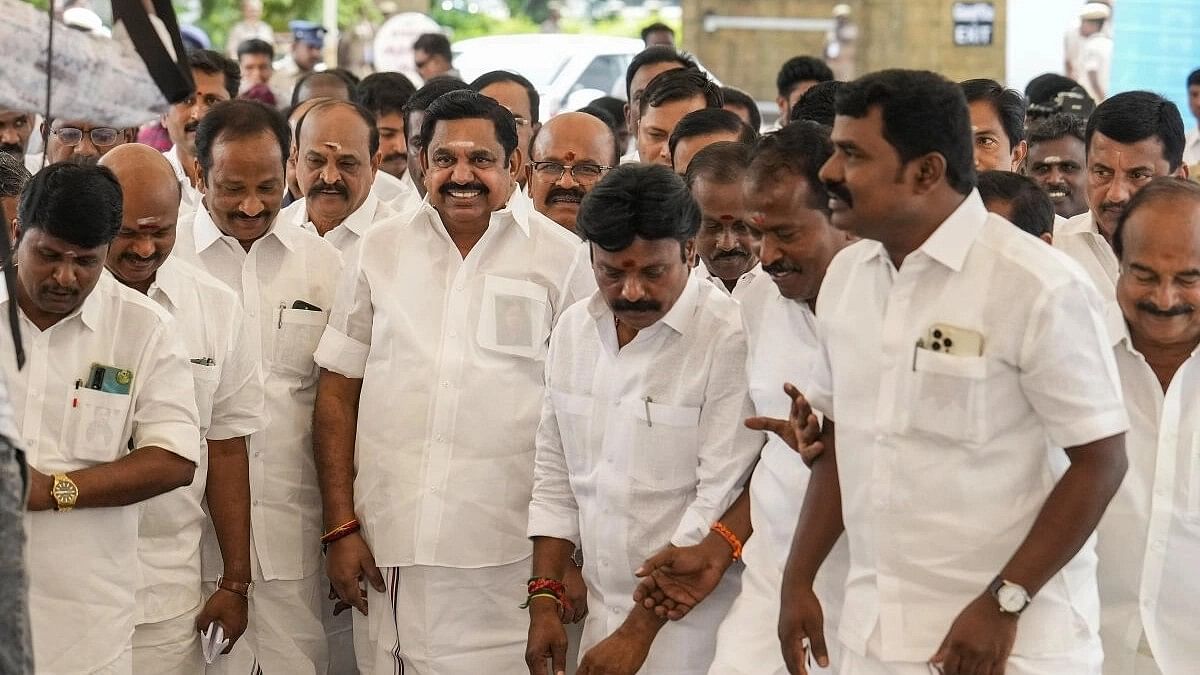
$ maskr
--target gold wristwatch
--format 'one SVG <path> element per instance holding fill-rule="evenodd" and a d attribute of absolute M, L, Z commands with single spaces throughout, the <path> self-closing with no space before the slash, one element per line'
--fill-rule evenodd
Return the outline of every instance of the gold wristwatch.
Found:
<path fill-rule="evenodd" d="M 65 474 L 54 474 L 51 495 L 55 502 L 55 510 L 63 512 L 69 511 L 74 508 L 79 494 L 78 486 Z"/>

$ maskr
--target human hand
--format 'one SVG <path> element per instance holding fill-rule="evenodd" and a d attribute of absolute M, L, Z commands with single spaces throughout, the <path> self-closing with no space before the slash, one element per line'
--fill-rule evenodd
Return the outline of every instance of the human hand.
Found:
<path fill-rule="evenodd" d="M 246 630 L 248 619 L 248 599 L 231 591 L 218 588 L 207 600 L 196 619 L 195 626 L 198 631 L 203 633 L 214 621 L 219 623 L 229 644 L 221 653 L 228 654 L 234 645 Z"/>
<path fill-rule="evenodd" d="M 646 560 L 634 574 L 642 579 L 634 592 L 634 600 L 660 617 L 675 620 L 682 619 L 693 608 L 705 599 L 716 587 L 733 560 L 728 544 L 710 535 L 697 545 L 685 547 L 668 546 Z"/>
<path fill-rule="evenodd" d="M 35 469 L 31 465 L 28 469 L 29 475 L 29 489 L 27 507 L 28 511 L 41 511 L 54 509 L 56 504 L 51 494 L 53 483 L 52 477 Z"/>
<path fill-rule="evenodd" d="M 1016 639 L 1018 615 L 1001 611 L 995 598 L 985 592 L 972 601 L 956 618 L 938 650 L 930 659 L 930 663 L 938 667 L 944 675 L 1002 675 Z"/>
<path fill-rule="evenodd" d="M 565 675 L 568 643 L 558 603 L 552 599 L 544 597 L 531 598 L 529 606 L 530 622 L 526 652 L 526 661 L 530 675 L 547 675 L 546 662 L 549 658 L 552 663 L 553 675 Z"/>
<path fill-rule="evenodd" d="M 588 613 L 587 598 L 587 588 L 582 576 L 581 569 L 571 562 L 567 567 L 563 580 L 565 588 L 565 594 L 572 610 L 570 616 L 561 610 L 562 614 L 561 618 L 563 623 L 577 623 L 583 620 Z"/>
<path fill-rule="evenodd" d="M 367 599 L 363 582 L 369 583 L 378 592 L 384 592 L 386 588 L 381 574 L 375 563 L 372 553 L 360 533 L 356 532 L 329 543 L 326 559 L 326 572 L 338 600 L 357 609 L 365 616 L 368 612 Z M 335 605 L 335 613 L 339 613 L 344 607 L 340 609 Z"/>
<path fill-rule="evenodd" d="M 745 426 L 754 430 L 771 432 L 785 442 L 790 448 L 799 453 L 807 466 L 811 466 L 824 450 L 823 443 L 819 440 L 821 436 L 821 426 L 811 406 L 801 392 L 792 383 L 785 383 L 784 391 L 792 400 L 788 420 L 758 416 L 745 419 Z"/>
<path fill-rule="evenodd" d="M 810 586 L 789 588 L 785 585 L 778 626 L 778 633 L 788 671 L 791 675 L 808 675 L 807 666 L 811 664 L 807 650 L 811 649 L 811 655 L 822 668 L 829 667 L 828 652 L 824 636 L 824 621 L 823 612 L 818 598 Z"/>
<path fill-rule="evenodd" d="M 609 636 L 592 647 L 584 656 L 577 671 L 577 675 L 633 675 L 639 671 L 648 656 L 652 640 L 623 626 Z"/>

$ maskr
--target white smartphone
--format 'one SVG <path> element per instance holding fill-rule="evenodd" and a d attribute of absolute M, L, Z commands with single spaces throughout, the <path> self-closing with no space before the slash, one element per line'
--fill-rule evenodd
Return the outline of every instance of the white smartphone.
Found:
<path fill-rule="evenodd" d="M 925 343 L 926 348 L 934 351 L 957 356 L 983 356 L 984 340 L 982 334 L 976 331 L 936 322 L 929 330 Z"/>

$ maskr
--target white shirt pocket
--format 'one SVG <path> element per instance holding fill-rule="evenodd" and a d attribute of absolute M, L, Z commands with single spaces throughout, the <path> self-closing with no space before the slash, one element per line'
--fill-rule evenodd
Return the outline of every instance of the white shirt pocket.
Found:
<path fill-rule="evenodd" d="M 533 282 L 491 275 L 485 275 L 484 289 L 476 337 L 478 344 L 485 349 L 501 353 L 535 359 L 544 358 L 550 325 L 548 292 L 545 287 Z"/>
<path fill-rule="evenodd" d="M 277 373 L 298 377 L 308 377 L 313 374 L 315 366 L 313 355 L 318 345 L 327 321 L 327 313 L 323 311 L 281 308 L 277 325 L 272 370 Z"/>
<path fill-rule="evenodd" d="M 633 455 L 630 460 L 631 477 L 634 482 L 646 485 L 656 490 L 674 490 L 693 487 L 697 481 L 700 407 L 668 405 L 642 400 L 632 404 L 636 428 Z"/>
<path fill-rule="evenodd" d="M 96 463 L 114 462 L 127 452 L 128 438 L 125 431 L 131 400 L 129 395 L 112 393 L 84 388 L 73 390 L 73 402 L 67 418 L 73 426 L 67 436 L 71 441 L 71 445 L 64 449 L 73 459 Z"/>
<path fill-rule="evenodd" d="M 988 432 L 986 404 L 987 357 L 950 355 L 916 347 L 910 380 L 911 386 L 908 400 L 909 426 L 913 430 L 958 442 L 982 443 L 987 440 Z"/>

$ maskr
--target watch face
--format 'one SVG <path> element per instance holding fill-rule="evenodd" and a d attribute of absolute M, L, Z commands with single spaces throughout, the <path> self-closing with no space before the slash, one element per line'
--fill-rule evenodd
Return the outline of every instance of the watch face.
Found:
<path fill-rule="evenodd" d="M 1026 595 L 1021 589 L 1012 585 L 1006 584 L 997 589 L 997 599 L 1002 609 L 1007 612 L 1012 613 L 1020 612 L 1024 608 L 1027 603 Z"/>

